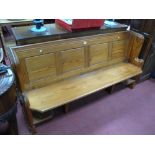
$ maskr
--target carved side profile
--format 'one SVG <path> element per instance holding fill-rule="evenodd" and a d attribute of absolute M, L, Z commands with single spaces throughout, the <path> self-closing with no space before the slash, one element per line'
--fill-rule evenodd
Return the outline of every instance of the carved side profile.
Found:
<path fill-rule="evenodd" d="M 129 60 L 129 62 L 141 68 L 142 68 L 142 67 L 144 63 L 143 59 L 139 59 L 139 56 L 144 40 L 143 34 L 142 36 L 141 34 L 131 31 L 130 35 L 129 48 L 128 54 Z"/>

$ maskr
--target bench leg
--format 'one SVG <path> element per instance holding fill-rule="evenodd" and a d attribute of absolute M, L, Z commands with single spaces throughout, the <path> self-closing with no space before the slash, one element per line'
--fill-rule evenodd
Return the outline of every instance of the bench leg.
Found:
<path fill-rule="evenodd" d="M 136 85 L 136 82 L 134 82 L 128 85 L 128 86 L 130 89 L 134 89 Z"/>
<path fill-rule="evenodd" d="M 136 84 L 137 83 L 140 81 L 140 77 L 142 76 L 139 75 L 135 77 Z"/>
<path fill-rule="evenodd" d="M 114 89 L 114 85 L 112 86 L 111 86 L 105 89 L 106 92 L 110 94 L 112 93 Z"/>
<path fill-rule="evenodd" d="M 69 110 L 69 104 L 65 104 L 64 106 L 64 110 L 66 114 Z"/>
<path fill-rule="evenodd" d="M 29 104 L 24 102 L 23 100 L 20 100 L 21 106 L 22 104 L 23 112 L 25 115 L 26 120 L 30 129 L 31 133 L 34 134 L 36 133 L 36 129 L 33 123 L 33 115 L 31 109 L 29 108 Z"/>
<path fill-rule="evenodd" d="M 130 88 L 131 89 L 135 88 L 136 84 L 139 80 L 140 79 L 140 75 L 137 76 L 133 78 L 133 82 L 127 86 Z"/>

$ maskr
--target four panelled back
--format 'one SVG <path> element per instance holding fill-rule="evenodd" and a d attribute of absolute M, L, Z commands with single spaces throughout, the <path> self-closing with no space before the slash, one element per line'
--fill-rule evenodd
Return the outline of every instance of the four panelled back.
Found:
<path fill-rule="evenodd" d="M 103 34 L 90 36 L 67 39 L 47 42 L 11 48 L 13 57 L 13 61 L 16 62 L 17 75 L 19 80 L 22 91 L 24 91 L 44 86 L 56 81 L 62 80 L 69 77 L 91 71 L 102 67 L 111 65 L 115 63 L 121 62 L 127 60 L 128 50 L 129 37 L 130 33 L 127 31 L 123 32 L 120 32 Z"/>

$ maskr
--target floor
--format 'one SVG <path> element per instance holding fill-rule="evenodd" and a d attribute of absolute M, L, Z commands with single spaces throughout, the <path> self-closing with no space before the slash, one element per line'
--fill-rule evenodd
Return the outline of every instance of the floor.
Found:
<path fill-rule="evenodd" d="M 117 85 L 112 95 L 107 94 L 104 90 L 89 96 L 77 101 L 70 104 L 70 111 L 65 115 L 62 108 L 57 109 L 56 116 L 51 120 L 37 127 L 37 134 L 42 135 L 47 134 L 56 135 L 54 134 L 63 135 L 67 134 L 72 135 L 77 135 L 81 134 L 84 135 L 89 134 L 93 135 L 100 134 L 107 135 L 128 134 L 126 135 L 133 134 L 155 134 L 155 79 L 151 79 L 136 85 L 135 89 L 130 89 L 125 87 L 121 85 Z M 28 129 L 25 122 L 20 104 L 18 106 L 17 120 L 18 119 L 19 134 L 23 135 L 27 135 L 31 134 Z M 4 134 L 8 123 L 0 124 L 0 134 Z M 7 40 L 12 40 L 11 35 L 6 36 Z"/>
<path fill-rule="evenodd" d="M 42 135 L 48 134 L 55 135 L 89 135 L 87 134 L 96 135 L 102 134 L 105 135 L 109 135 L 128 134 L 126 135 L 132 134 L 136 135 L 143 134 L 155 134 L 155 79 L 151 79 L 136 85 L 135 89 L 130 89 L 125 87 L 121 85 L 116 86 L 114 93 L 109 95 L 105 91 L 101 91 L 77 101 L 72 103 L 70 106 L 70 111 L 66 114 L 64 114 L 63 109 L 59 108 L 57 113 L 55 117 L 51 120 L 37 127 L 37 134 Z M 18 105 L 18 112 L 17 114 L 19 130 L 19 134 L 24 135 L 31 134 L 27 128 L 20 105 Z"/>

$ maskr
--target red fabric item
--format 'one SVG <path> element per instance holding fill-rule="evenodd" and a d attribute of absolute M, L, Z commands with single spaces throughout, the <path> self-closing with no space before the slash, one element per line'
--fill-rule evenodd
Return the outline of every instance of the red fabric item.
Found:
<path fill-rule="evenodd" d="M 99 28 L 103 25 L 104 21 L 103 19 L 73 19 L 72 25 L 69 24 L 63 20 L 59 19 L 56 19 L 55 22 L 60 26 L 72 32 L 73 31 L 85 30 L 90 29 L 94 29 L 95 27 L 95 29 Z"/>

